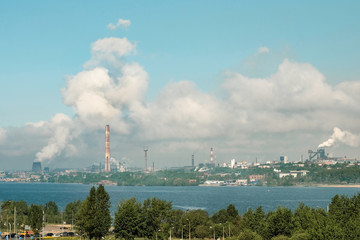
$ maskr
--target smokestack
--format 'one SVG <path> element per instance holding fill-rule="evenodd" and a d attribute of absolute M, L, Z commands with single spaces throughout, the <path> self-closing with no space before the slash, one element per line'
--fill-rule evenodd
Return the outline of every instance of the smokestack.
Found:
<path fill-rule="evenodd" d="M 110 129 L 109 125 L 106 125 L 105 130 L 105 172 L 109 172 L 111 171 L 110 166 Z"/>
<path fill-rule="evenodd" d="M 194 154 L 192 154 L 192 167 L 194 167 Z"/>
<path fill-rule="evenodd" d="M 148 148 L 144 148 L 145 156 L 145 166 L 144 171 L 146 172 L 148 170 L 147 163 L 147 156 Z"/>
<path fill-rule="evenodd" d="M 212 166 L 214 164 L 213 159 L 213 148 L 211 148 L 210 151 L 210 162 Z"/>

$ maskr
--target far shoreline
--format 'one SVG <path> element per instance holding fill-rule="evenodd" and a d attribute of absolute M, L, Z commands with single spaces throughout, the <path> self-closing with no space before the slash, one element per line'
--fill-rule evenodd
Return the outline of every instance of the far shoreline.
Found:
<path fill-rule="evenodd" d="M 240 187 L 238 188 L 247 187 L 284 187 L 307 188 L 312 187 L 327 188 L 360 188 L 360 184 L 319 184 L 315 183 L 311 184 L 297 184 L 289 186 L 284 186 L 278 185 L 280 186 L 273 185 L 275 186 L 270 186 L 262 185 L 264 186 L 248 185 L 240 186 L 212 185 L 198 184 L 200 185 L 186 185 L 182 186 L 176 185 L 169 185 L 165 186 L 161 185 L 116 185 L 112 184 L 96 183 L 79 183 L 73 182 L 75 183 L 68 182 L 64 183 L 54 182 L 10 182 L 0 181 L 0 184 L 57 184 L 62 185 L 60 184 L 69 185 L 98 185 L 102 184 L 104 186 L 130 187 L 222 187 L 220 188 L 227 187 Z"/>
<path fill-rule="evenodd" d="M 354 185 L 350 184 L 316 184 L 313 186 L 320 187 L 325 187 L 340 188 L 360 188 L 360 184 L 352 184 Z"/>

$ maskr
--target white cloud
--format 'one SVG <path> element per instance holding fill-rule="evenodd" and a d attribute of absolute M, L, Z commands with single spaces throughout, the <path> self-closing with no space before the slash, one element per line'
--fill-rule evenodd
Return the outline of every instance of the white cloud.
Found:
<path fill-rule="evenodd" d="M 257 52 L 257 54 L 269 53 L 270 51 L 270 49 L 268 47 L 264 46 L 262 47 L 260 47 Z"/>
<path fill-rule="evenodd" d="M 239 120 L 246 115 L 247 122 L 245 129 L 252 131 L 262 131 L 279 132 L 294 131 L 306 129 L 325 129 L 346 123 L 350 123 L 354 118 L 353 113 L 349 111 L 340 116 L 334 113 L 340 110 L 343 111 L 348 107 L 348 103 L 355 100 L 337 87 L 333 87 L 325 82 L 325 77 L 316 69 L 309 64 L 298 63 L 285 60 L 279 65 L 278 72 L 267 78 L 249 78 L 237 73 L 228 73 L 222 86 L 227 90 L 228 102 L 233 110 L 233 114 L 237 115 Z M 346 95 L 348 99 L 344 98 Z"/>
<path fill-rule="evenodd" d="M 340 129 L 336 127 L 333 129 L 333 133 L 331 137 L 327 140 L 318 146 L 321 147 L 330 147 L 337 143 L 338 142 L 340 142 L 353 147 L 357 147 L 359 144 L 359 136 L 355 136 L 355 135 L 347 131 L 343 131 Z"/>
<path fill-rule="evenodd" d="M 128 39 L 124 38 L 118 38 L 113 37 L 107 38 L 100 39 L 93 43 L 91 47 L 91 59 L 83 65 L 86 68 L 91 68 L 101 66 L 109 67 L 109 65 L 117 67 L 121 66 L 122 62 L 122 58 L 131 54 L 135 53 L 136 45 L 131 43 Z"/>
<path fill-rule="evenodd" d="M 201 91 L 190 81 L 171 82 L 164 87 L 153 101 L 146 103 L 149 76 L 140 64 L 127 62 L 125 57 L 136 52 L 136 45 L 124 38 L 104 38 L 92 43 L 90 60 L 84 64 L 84 70 L 68 78 L 65 86 L 61 91 L 64 103 L 73 108 L 75 115 L 72 119 L 61 113 L 49 121 L 30 123 L 19 129 L 12 129 L 6 134 L 0 128 L 0 144 L 5 135 L 8 146 L 1 145 L 0 154 L 11 156 L 26 154 L 41 161 L 50 161 L 60 156 L 66 158 L 75 154 L 77 158 L 91 163 L 103 159 L 103 132 L 105 124 L 111 124 L 112 137 L 119 146 L 111 148 L 120 151 L 118 159 L 125 157 L 137 165 L 139 157 L 143 157 L 142 146 L 151 144 L 150 156 L 157 159 L 164 159 L 162 164 L 175 165 L 165 162 L 169 159 L 177 159 L 180 165 L 186 152 L 201 149 L 198 162 L 208 158 L 208 149 L 214 146 L 219 156 L 219 161 L 227 157 L 241 156 L 248 160 L 261 150 L 264 157 L 278 156 L 279 152 L 290 149 L 299 152 L 314 144 L 318 145 L 321 134 L 326 134 L 336 126 L 347 129 L 357 136 L 360 131 L 359 118 L 360 82 L 344 82 L 333 87 L 327 83 L 325 76 L 310 64 L 283 60 L 274 74 L 260 78 L 247 77 L 243 73 L 227 71 L 224 75 L 220 95 Z M 269 53 L 269 48 L 263 47 L 258 49 L 258 53 Z M 19 149 L 20 144 L 25 149 Z"/>
<path fill-rule="evenodd" d="M 265 136 L 276 134 L 295 134 L 299 131 L 308 134 L 324 132 L 333 127 L 346 125 L 354 131 L 360 131 L 357 122 L 358 112 L 354 113 L 351 104 L 357 101 L 357 94 L 347 94 L 358 84 L 352 83 L 343 84 L 333 87 L 326 83 L 324 75 L 309 64 L 293 62 L 286 59 L 279 65 L 277 72 L 267 78 L 250 78 L 235 72 L 226 72 L 222 86 L 225 98 L 202 92 L 190 81 L 174 82 L 167 84 L 157 97 L 151 102 L 144 102 L 148 84 L 148 75 L 138 63 L 123 63 L 112 75 L 106 67 L 98 67 L 81 72 L 69 78 L 67 85 L 63 90 L 64 102 L 74 108 L 78 120 L 84 128 L 97 129 L 103 129 L 104 125 L 109 123 L 117 133 L 126 134 L 136 146 L 140 142 L 152 142 L 152 150 L 164 154 L 165 149 L 172 149 L 177 154 L 181 154 L 180 148 L 190 149 L 201 148 L 204 152 L 210 146 L 216 145 L 220 154 L 228 151 L 233 155 L 237 148 L 254 155 L 259 148 L 270 154 L 282 150 L 277 144 L 285 145 L 290 144 L 295 135 L 285 142 L 278 138 L 273 138 L 270 144 Z M 341 116 L 332 113 L 340 110 L 344 111 Z M 201 142 L 196 147 L 194 142 Z"/>
<path fill-rule="evenodd" d="M 120 19 L 119 19 L 116 24 L 111 23 L 110 22 L 107 26 L 108 29 L 113 30 L 114 30 L 121 27 L 122 28 L 126 29 L 131 25 L 131 21 L 130 20 Z"/>
<path fill-rule="evenodd" d="M 148 103 L 145 107 L 139 108 L 131 116 L 135 121 L 141 130 L 141 137 L 148 139 L 189 139 L 211 137 L 219 136 L 224 128 L 222 116 L 223 110 L 219 102 L 215 97 L 196 90 L 194 84 L 188 81 L 180 81 L 182 82 L 171 83 L 167 85 L 154 102 Z"/>
<path fill-rule="evenodd" d="M 6 137 L 6 132 L 8 132 L 4 129 L 0 128 L 0 143 L 1 145 L 4 141 L 5 143 Z"/>

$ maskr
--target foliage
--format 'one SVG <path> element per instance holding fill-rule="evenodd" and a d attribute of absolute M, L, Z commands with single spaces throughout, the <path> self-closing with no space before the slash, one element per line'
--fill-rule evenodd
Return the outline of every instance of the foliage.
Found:
<path fill-rule="evenodd" d="M 91 189 L 89 195 L 82 203 L 80 208 L 76 216 L 76 227 L 78 231 L 82 234 L 86 234 L 90 238 L 100 239 L 106 235 L 111 225 L 110 206 L 110 198 L 102 185 L 100 185 L 96 190 L 94 186 Z"/>
<path fill-rule="evenodd" d="M 61 218 L 60 213 L 59 213 L 57 204 L 53 201 L 49 201 L 44 205 L 44 209 L 46 218 L 46 222 L 53 223 L 61 223 Z"/>
<path fill-rule="evenodd" d="M 169 222 L 170 221 L 170 217 L 169 213 L 172 208 L 172 206 L 171 202 L 168 202 L 164 200 L 161 200 L 157 198 L 153 198 L 151 199 L 149 198 L 144 201 L 142 209 L 142 215 L 144 219 L 144 236 L 148 238 L 152 238 L 155 234 L 157 232 L 160 230 L 161 234 L 164 234 L 164 224 Z"/>
<path fill-rule="evenodd" d="M 26 202 L 22 200 L 18 201 L 14 201 L 8 200 L 1 204 L 1 215 L 2 223 L 4 223 L 7 225 L 14 222 L 14 213 L 16 208 L 16 215 L 17 229 L 21 229 L 27 221 L 28 215 L 28 206 Z"/>
<path fill-rule="evenodd" d="M 157 198 L 147 199 L 142 203 L 133 198 L 121 201 L 118 206 L 114 221 L 114 232 L 116 238 L 133 239 L 137 238 L 160 239 L 167 239 L 170 235 L 175 238 L 190 238 L 208 239 L 224 237 L 229 240 L 254 239 L 281 239 L 302 240 L 317 239 L 321 240 L 330 239 L 360 239 L 360 193 L 352 197 L 336 195 L 332 198 L 327 212 L 321 208 L 311 208 L 302 203 L 293 211 L 285 207 L 278 206 L 276 210 L 265 213 L 261 206 L 253 210 L 249 208 L 244 214 L 240 215 L 234 205 L 231 204 L 210 216 L 206 211 L 200 209 L 183 211 L 179 209 L 172 209 L 172 203 Z M 75 216 L 75 227 L 80 235 L 92 239 L 101 239 L 107 234 L 111 224 L 110 209 L 110 198 L 101 184 L 97 189 L 92 187 L 87 198 L 82 202 L 78 201 L 72 202 L 66 205 L 64 216 L 67 222 L 72 221 L 72 217 Z M 23 201 L 16 202 L 8 200 L 1 204 L 1 212 L 2 226 L 13 222 L 14 210 L 16 206 L 18 226 L 30 225 L 34 232 L 38 233 L 42 227 L 43 215 L 52 216 L 60 216 L 56 203 L 51 201 L 42 206 L 33 204 L 28 207 L 27 203 Z"/>
<path fill-rule="evenodd" d="M 263 239 L 260 235 L 255 232 L 252 231 L 248 229 L 246 229 L 240 233 L 237 238 L 234 239 L 241 240 L 261 240 Z"/>
<path fill-rule="evenodd" d="M 74 218 L 79 210 L 81 205 L 81 201 L 80 200 L 76 200 L 78 201 L 71 202 L 66 205 L 64 213 L 64 221 L 67 223 L 73 223 L 74 219 Z"/>
<path fill-rule="evenodd" d="M 35 205 L 31 204 L 29 208 L 29 213 L 28 222 L 35 234 L 38 234 L 42 227 L 43 221 L 43 210 L 42 206 L 38 205 Z"/>
<path fill-rule="evenodd" d="M 142 220 L 142 214 L 141 203 L 137 202 L 136 198 L 132 198 L 127 200 L 122 200 L 118 206 L 117 212 L 115 214 L 114 227 L 115 237 L 118 238 L 133 239 L 138 236 L 143 236 L 143 231 L 144 225 Z"/>
<path fill-rule="evenodd" d="M 279 206 L 276 210 L 275 212 L 269 212 L 266 221 L 267 224 L 266 227 L 267 236 L 270 238 L 280 235 L 290 236 L 293 230 L 293 215 L 290 209 L 288 209 L 285 207 L 281 207 Z"/>

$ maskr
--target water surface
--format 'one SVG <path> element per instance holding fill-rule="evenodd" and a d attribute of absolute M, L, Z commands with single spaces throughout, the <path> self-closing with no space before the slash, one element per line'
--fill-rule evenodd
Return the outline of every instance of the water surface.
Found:
<path fill-rule="evenodd" d="M 196 186 L 192 187 L 186 186 L 187 187 L 140 186 L 134 187 L 126 186 L 105 186 L 106 191 L 109 193 L 112 205 L 111 210 L 113 213 L 121 199 L 127 199 L 133 197 L 142 202 L 147 198 L 155 197 L 172 202 L 174 208 L 186 210 L 189 209 L 203 209 L 212 214 L 220 209 L 225 208 L 230 204 L 234 204 L 241 214 L 249 208 L 255 208 L 261 205 L 266 212 L 275 209 L 279 205 L 294 209 L 302 202 L 311 207 L 321 207 L 326 209 L 332 198 L 335 194 L 343 194 L 351 196 L 359 192 L 360 188 L 337 188 L 305 187 L 200 187 Z M 71 201 L 82 200 L 86 198 L 92 185 L 74 184 L 21 183 L 0 183 L 0 201 L 5 201 L 9 199 L 17 201 L 23 200 L 30 204 L 43 204 L 49 201 L 55 201 L 59 207 L 60 211 Z"/>

